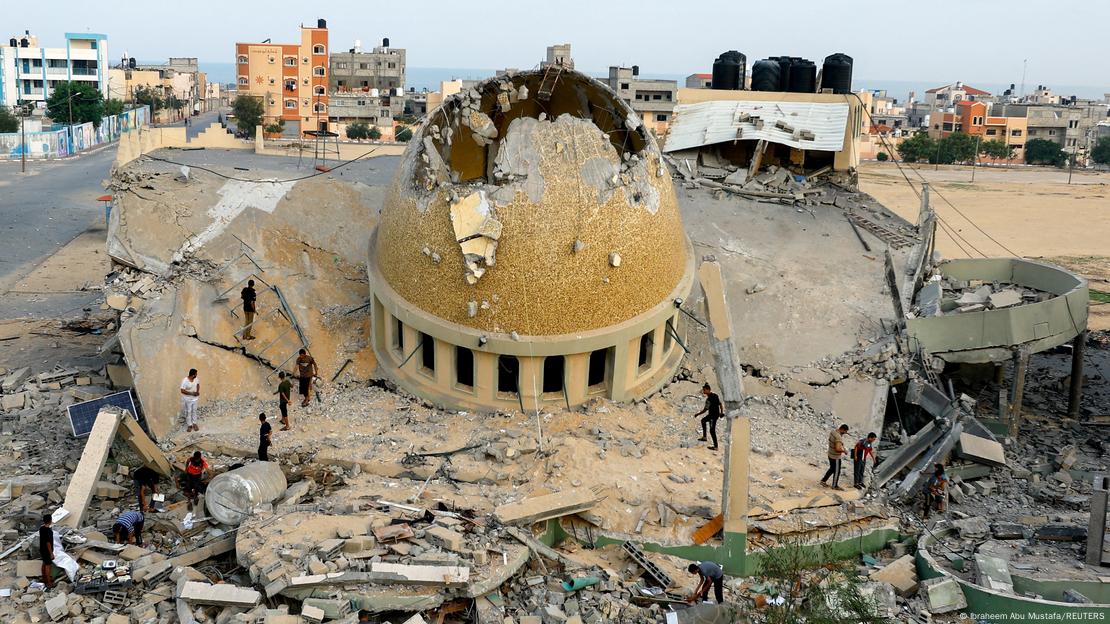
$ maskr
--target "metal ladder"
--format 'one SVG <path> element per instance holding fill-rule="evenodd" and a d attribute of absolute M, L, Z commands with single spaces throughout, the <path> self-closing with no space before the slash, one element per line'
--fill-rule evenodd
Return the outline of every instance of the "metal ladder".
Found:
<path fill-rule="evenodd" d="M 547 66 L 544 76 L 537 91 L 536 98 L 542 101 L 549 101 L 553 93 L 555 87 L 560 76 L 563 71 L 563 65 L 553 64 Z"/>
<path fill-rule="evenodd" d="M 898 249 L 915 245 L 916 241 L 912 238 L 902 233 L 869 220 L 855 213 L 848 212 L 846 216 L 850 221 L 874 235 L 881 240 L 887 243 L 894 249 Z"/>

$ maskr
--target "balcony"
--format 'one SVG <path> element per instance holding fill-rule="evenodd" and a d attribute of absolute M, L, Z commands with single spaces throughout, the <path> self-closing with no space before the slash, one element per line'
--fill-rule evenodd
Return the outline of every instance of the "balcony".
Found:
<path fill-rule="evenodd" d="M 98 76 L 98 68 L 77 67 L 72 68 L 72 76 Z"/>

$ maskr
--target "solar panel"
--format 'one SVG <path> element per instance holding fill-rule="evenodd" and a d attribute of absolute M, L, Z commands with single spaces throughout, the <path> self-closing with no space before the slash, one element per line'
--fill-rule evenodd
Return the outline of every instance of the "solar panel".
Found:
<path fill-rule="evenodd" d="M 101 407 L 108 405 L 114 406 L 127 410 L 132 416 L 139 418 L 130 390 L 127 390 L 91 400 L 73 404 L 66 408 L 74 436 L 79 438 L 89 435 Z"/>

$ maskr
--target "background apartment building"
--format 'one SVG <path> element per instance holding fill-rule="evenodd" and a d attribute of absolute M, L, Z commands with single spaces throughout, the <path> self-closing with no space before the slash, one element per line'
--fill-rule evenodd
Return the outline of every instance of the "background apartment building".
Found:
<path fill-rule="evenodd" d="M 342 134 L 348 124 L 359 122 L 378 127 L 385 138 L 392 138 L 393 119 L 404 114 L 405 102 L 406 50 L 390 47 L 388 38 L 384 38 L 381 45 L 368 52 L 362 50 L 358 41 L 347 52 L 331 53 L 328 83 L 329 99 L 329 118 L 335 125 L 335 129 Z"/>
<path fill-rule="evenodd" d="M 604 82 L 620 96 L 641 118 L 646 126 L 659 135 L 665 134 L 673 115 L 674 108 L 677 103 L 678 84 L 676 80 L 645 79 L 639 78 L 639 66 L 634 66 L 630 68 L 610 66 L 608 78 Z"/>
<path fill-rule="evenodd" d="M 39 46 L 38 37 L 26 31 L 21 35 L 15 35 L 0 43 L 0 104 L 11 107 L 21 101 L 34 103 L 43 106 L 57 84 L 70 81 L 86 83 L 96 87 L 106 98 L 108 93 L 108 48 L 106 35 L 93 33 L 65 33 L 65 48 L 45 48 Z"/>
<path fill-rule="evenodd" d="M 209 97 L 210 87 L 207 82 L 205 73 L 199 70 L 198 60 L 193 57 L 171 57 L 166 64 L 133 64 L 133 59 L 124 58 L 120 65 L 109 69 L 109 97 L 130 103 L 144 90 L 151 90 L 163 101 L 162 106 L 167 106 L 171 100 L 175 99 L 182 104 L 181 110 L 182 114 L 195 114 L 208 110 L 211 102 Z M 165 118 L 156 110 L 152 113 L 157 115 L 160 120 Z M 218 105 L 218 86 L 217 89 L 217 100 L 214 105 Z"/>
<path fill-rule="evenodd" d="M 266 121 L 286 120 L 286 133 L 298 136 L 303 132 L 328 128 L 328 83 L 329 65 L 328 32 L 325 19 L 318 19 L 316 27 L 300 26 L 301 40 L 296 44 L 251 43 L 236 43 L 237 94 L 262 98 Z"/>

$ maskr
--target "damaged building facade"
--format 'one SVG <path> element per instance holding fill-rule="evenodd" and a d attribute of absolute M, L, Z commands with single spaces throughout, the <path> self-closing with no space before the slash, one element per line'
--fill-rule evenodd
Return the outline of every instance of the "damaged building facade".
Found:
<path fill-rule="evenodd" d="M 574 406 L 596 395 L 625 401 L 645 396 L 670 379 L 680 360 L 683 323 L 675 302 L 689 296 L 694 262 L 668 172 L 654 141 L 632 110 L 601 83 L 557 64 L 542 70 L 498 77 L 452 97 L 431 114 L 409 144 L 371 240 L 369 268 L 373 300 L 373 342 L 381 371 L 419 395 L 447 406 L 534 409 L 541 405 Z"/>

